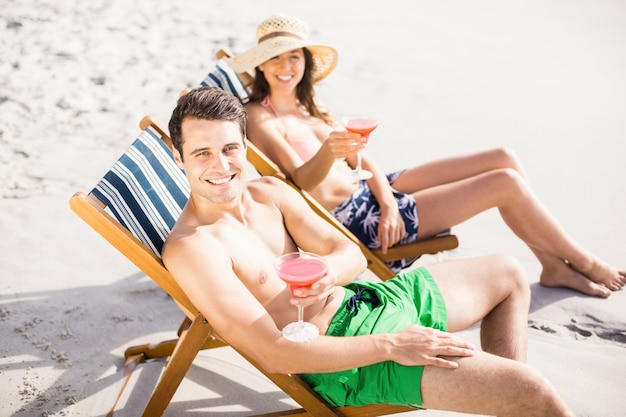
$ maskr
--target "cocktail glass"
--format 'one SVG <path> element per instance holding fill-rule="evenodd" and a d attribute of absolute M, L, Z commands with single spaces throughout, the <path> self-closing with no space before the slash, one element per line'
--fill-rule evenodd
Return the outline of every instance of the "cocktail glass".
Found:
<path fill-rule="evenodd" d="M 296 289 L 309 287 L 315 282 L 320 279 L 326 274 L 327 268 L 326 261 L 318 255 L 307 252 L 291 252 L 278 257 L 275 262 L 275 268 L 279 277 L 288 284 L 292 294 Z M 298 304 L 298 317 L 297 322 L 293 322 L 286 325 L 282 331 L 284 337 L 290 341 L 299 342 L 307 342 L 316 338 L 319 334 L 319 330 L 314 324 L 304 321 L 303 314 L 304 308 Z"/>
<path fill-rule="evenodd" d="M 376 120 L 364 117 L 348 117 L 344 119 L 344 126 L 347 131 L 360 134 L 363 137 L 369 140 L 369 136 L 372 131 L 377 128 L 378 124 Z M 362 169 L 361 162 L 361 155 L 359 151 L 357 154 L 357 163 L 356 168 L 349 172 L 348 175 L 355 180 L 365 180 L 372 177 L 372 172 Z"/>

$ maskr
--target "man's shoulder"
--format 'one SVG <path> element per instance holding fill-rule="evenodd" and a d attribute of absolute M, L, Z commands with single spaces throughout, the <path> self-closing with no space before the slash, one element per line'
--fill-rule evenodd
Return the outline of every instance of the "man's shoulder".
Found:
<path fill-rule="evenodd" d="M 189 227 L 177 221 L 167 238 L 163 250 L 163 255 L 176 249 L 177 250 L 185 247 L 186 246 L 193 246 L 195 241 L 202 238 L 203 234 L 199 233 L 199 227 Z"/>
<path fill-rule="evenodd" d="M 280 191 L 286 189 L 284 188 L 289 186 L 282 180 L 272 176 L 260 176 L 262 177 L 255 178 L 248 181 L 247 185 L 249 189 L 262 189 L 275 190 Z"/>
<path fill-rule="evenodd" d="M 286 185 L 285 181 L 279 178 L 272 175 L 263 175 L 249 180 L 248 183 L 251 184 L 257 183 L 266 184 L 272 186 L 282 186 Z"/>
<path fill-rule="evenodd" d="M 167 238 L 163 247 L 162 254 L 163 261 L 178 261 L 208 254 L 215 254 L 223 250 L 223 246 L 214 230 L 212 230 L 212 225 L 201 225 L 193 227 L 188 227 L 177 223 Z"/>
<path fill-rule="evenodd" d="M 206 245 L 211 243 L 212 236 L 211 225 L 201 221 L 194 209 L 191 209 L 188 204 L 183 210 L 180 216 L 174 225 L 166 239 L 163 254 L 171 252 L 174 247 L 177 252 L 179 249 L 186 250 L 196 245 Z"/>

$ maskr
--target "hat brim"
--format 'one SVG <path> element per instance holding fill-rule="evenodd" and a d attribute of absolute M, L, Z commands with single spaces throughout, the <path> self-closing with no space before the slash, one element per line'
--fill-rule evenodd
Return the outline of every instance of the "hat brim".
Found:
<path fill-rule="evenodd" d="M 225 60 L 233 70 L 239 73 L 251 70 L 272 58 L 285 52 L 305 47 L 310 51 L 313 56 L 315 67 L 312 76 L 314 82 L 320 81 L 333 71 L 337 63 L 338 57 L 337 51 L 328 45 L 311 44 L 306 41 L 289 37 L 276 37 L 264 41 L 252 48 L 242 53 Z"/>

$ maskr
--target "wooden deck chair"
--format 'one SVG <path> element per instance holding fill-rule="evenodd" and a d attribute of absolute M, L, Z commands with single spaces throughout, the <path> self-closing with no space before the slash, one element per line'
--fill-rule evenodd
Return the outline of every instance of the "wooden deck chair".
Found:
<path fill-rule="evenodd" d="M 164 266 L 160 256 L 163 244 L 188 198 L 189 188 L 185 177 L 174 161 L 164 133 L 146 119 L 142 121 L 142 132 L 126 151 L 89 193 L 78 192 L 72 196 L 69 203 L 72 210 L 104 238 L 170 295 L 184 314 L 184 320 L 180 327 L 177 339 L 165 341 L 155 345 L 147 344 L 128 348 L 125 352 L 126 361 L 125 368 L 126 378 L 121 390 L 126 387 L 131 372 L 140 362 L 155 358 L 168 358 L 166 366 L 142 414 L 145 417 L 158 417 L 164 413 L 174 394 L 200 350 L 227 345 L 214 332 L 211 325 L 191 302 Z M 334 408 L 325 401 L 296 375 L 270 374 L 256 367 L 303 408 L 273 413 L 272 416 L 285 415 L 319 417 L 353 416 L 358 417 L 385 415 L 407 411 L 409 408 L 386 405 Z M 122 393 L 120 392 L 109 415 L 111 416 Z"/>
<path fill-rule="evenodd" d="M 380 278 L 384 280 L 394 277 L 396 273 L 389 268 L 386 263 L 403 259 L 415 259 L 425 254 L 439 254 L 444 251 L 458 248 L 458 238 L 448 230 L 434 237 L 407 244 L 397 245 L 389 249 L 385 255 L 381 250 L 372 250 L 364 244 L 309 194 L 287 178 L 280 168 L 248 140 L 248 159 L 261 175 L 269 175 L 278 177 L 283 179 L 302 194 L 313 209 L 324 218 L 352 240 L 359 245 L 367 260 L 369 269 Z M 249 88 L 254 80 L 253 72 L 235 73 L 223 59 L 233 56 L 227 49 L 221 49 L 215 54 L 218 61 L 216 68 L 207 74 L 200 82 L 200 86 L 213 86 L 222 88 L 230 92 L 241 100 L 244 104 L 249 101 L 248 94 Z"/>

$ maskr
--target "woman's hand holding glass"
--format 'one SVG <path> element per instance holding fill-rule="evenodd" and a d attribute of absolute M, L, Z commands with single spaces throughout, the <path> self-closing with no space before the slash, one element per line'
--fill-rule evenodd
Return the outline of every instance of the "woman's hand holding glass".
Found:
<path fill-rule="evenodd" d="M 343 124 L 347 131 L 360 134 L 366 141 L 369 139 L 370 133 L 378 127 L 378 121 L 367 117 L 357 116 L 343 117 Z M 373 177 L 373 173 L 362 168 L 361 158 L 361 154 L 357 153 L 357 159 L 355 168 L 350 172 L 348 174 L 349 178 L 357 181 L 360 180 L 367 180 Z"/>
<path fill-rule="evenodd" d="M 332 131 L 326 141 L 328 147 L 335 159 L 344 159 L 354 157 L 363 149 L 364 149 L 367 143 L 367 138 L 364 137 L 356 133 L 352 133 L 347 131 Z"/>

